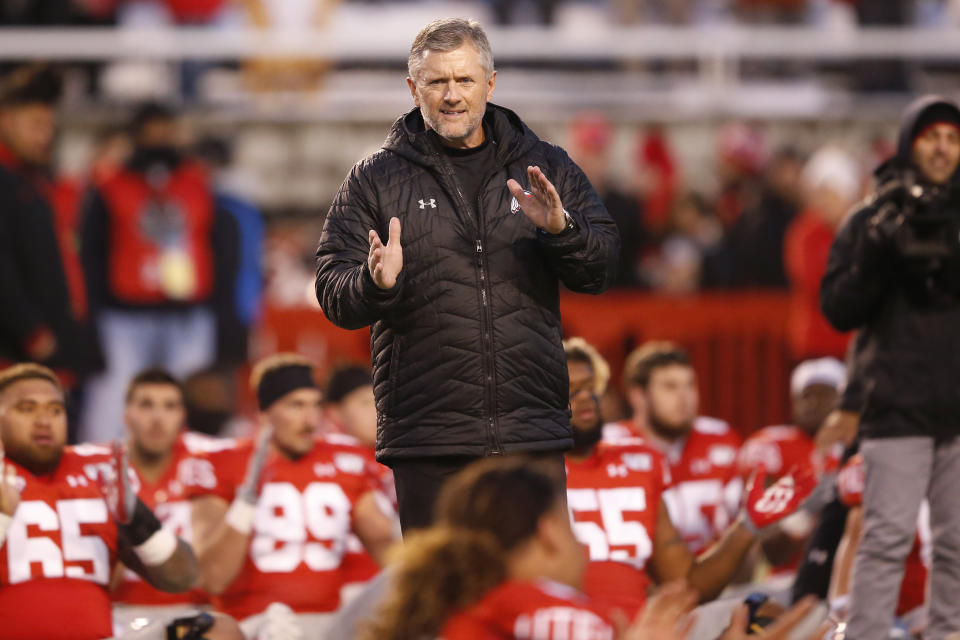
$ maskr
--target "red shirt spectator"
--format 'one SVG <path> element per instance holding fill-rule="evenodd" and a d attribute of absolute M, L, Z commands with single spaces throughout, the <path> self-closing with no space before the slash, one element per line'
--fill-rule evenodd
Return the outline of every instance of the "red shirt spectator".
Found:
<path fill-rule="evenodd" d="M 841 333 L 832 328 L 820 311 L 819 296 L 820 282 L 825 272 L 829 253 L 834 237 L 834 229 L 816 212 L 807 208 L 788 227 L 784 245 L 786 269 L 791 288 L 791 308 L 788 338 L 791 355 L 797 360 L 829 355 L 843 359 L 850 336 L 848 333 Z"/>
<path fill-rule="evenodd" d="M 813 154 L 804 167 L 801 178 L 807 206 L 788 228 L 784 245 L 786 271 L 791 287 L 792 305 L 788 338 L 792 356 L 797 360 L 826 356 L 843 358 L 850 336 L 839 332 L 832 328 L 821 312 L 819 298 L 820 283 L 826 269 L 829 254 L 836 229 L 862 193 L 863 175 L 857 160 L 844 150 L 833 146 L 825 146 Z"/>
<path fill-rule="evenodd" d="M 679 173 L 673 154 L 662 130 L 653 127 L 640 138 L 636 151 L 636 161 L 641 170 L 641 175 L 645 177 L 643 186 L 644 206 L 643 211 L 644 221 L 648 228 L 661 232 L 667 227 L 676 196 Z"/>
<path fill-rule="evenodd" d="M 224 0 L 163 0 L 171 15 L 177 23 L 202 24 L 211 21 L 223 8 L 226 4 Z"/>

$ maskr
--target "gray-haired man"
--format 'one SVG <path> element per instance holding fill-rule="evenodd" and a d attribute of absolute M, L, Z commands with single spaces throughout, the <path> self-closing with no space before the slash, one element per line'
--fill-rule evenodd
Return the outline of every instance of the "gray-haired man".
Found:
<path fill-rule="evenodd" d="M 330 320 L 345 328 L 371 327 L 374 388 L 378 414 L 378 459 L 394 468 L 401 520 L 405 530 L 430 524 L 434 498 L 443 480 L 474 459 L 489 455 L 524 453 L 539 455 L 563 477 L 562 451 L 572 446 L 567 375 L 561 340 L 559 285 L 584 293 L 601 293 L 613 279 L 619 248 L 617 229 L 587 179 L 561 148 L 539 140 L 514 112 L 490 103 L 497 77 L 486 35 L 475 20 L 448 19 L 431 22 L 418 34 L 410 50 L 408 84 L 416 107 L 395 123 L 383 148 L 354 166 L 330 208 L 318 251 L 317 298 Z"/>

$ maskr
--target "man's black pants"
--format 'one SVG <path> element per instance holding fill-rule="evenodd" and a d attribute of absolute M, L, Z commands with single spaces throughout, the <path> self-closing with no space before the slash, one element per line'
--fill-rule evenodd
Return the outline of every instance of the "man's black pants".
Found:
<path fill-rule="evenodd" d="M 391 460 L 387 463 L 393 470 L 398 502 L 399 517 L 402 530 L 405 535 L 414 530 L 428 527 L 434 522 L 434 507 L 441 490 L 447 480 L 472 463 L 480 459 L 472 457 L 448 457 L 408 458 Z M 566 478 L 563 454 L 559 451 L 527 455 L 550 476 L 555 477 L 562 487 L 563 491 L 561 495 L 565 497 Z"/>

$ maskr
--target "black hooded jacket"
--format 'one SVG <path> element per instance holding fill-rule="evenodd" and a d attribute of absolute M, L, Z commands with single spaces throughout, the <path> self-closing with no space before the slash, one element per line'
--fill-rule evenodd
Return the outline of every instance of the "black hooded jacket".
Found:
<path fill-rule="evenodd" d="M 97 367 L 98 355 L 95 346 L 91 343 L 89 327 L 74 315 L 55 225 L 55 214 L 49 199 L 49 178 L 39 172 L 0 164 L 0 311 L 0 365 L 29 360 L 27 344 L 32 335 L 44 329 L 52 333 L 57 343 L 56 351 L 42 364 L 83 377 Z"/>
<path fill-rule="evenodd" d="M 483 121 L 496 147 L 496 171 L 483 182 L 476 204 L 465 202 L 453 169 L 434 136 L 427 134 L 418 108 L 396 121 L 382 149 L 354 166 L 330 207 L 318 249 L 317 298 L 329 319 L 342 328 L 355 329 L 370 325 L 373 379 L 378 415 L 378 459 L 385 461 L 402 457 L 481 456 L 495 453 L 564 450 L 572 445 L 568 405 L 568 378 L 561 338 L 559 284 L 582 293 L 602 293 L 614 279 L 619 247 L 617 228 L 584 175 L 561 148 L 539 140 L 512 111 L 489 104 Z M 577 228 L 552 236 L 541 234 L 513 202 L 505 182 L 512 177 L 528 188 L 527 165 L 538 165 L 554 185 Z M 375 229 L 386 242 L 390 217 L 401 220 L 404 265 L 395 288 L 383 292 L 373 283 L 367 267 L 369 229 Z"/>
<path fill-rule="evenodd" d="M 833 326 L 842 331 L 858 329 L 856 365 L 862 409 L 861 437 L 883 437 L 929 435 L 948 438 L 960 433 L 960 292 L 954 283 L 960 273 L 960 241 L 955 232 L 950 232 L 954 257 L 944 261 L 938 269 L 918 269 L 918 264 L 902 256 L 893 241 L 884 242 L 868 231 L 884 200 L 873 195 L 847 218 L 834 241 L 821 287 L 821 309 Z M 877 169 L 878 189 L 881 193 L 912 168 L 911 151 L 914 138 L 930 121 L 945 120 L 960 122 L 960 112 L 954 104 L 938 97 L 924 97 L 910 105 L 904 117 L 899 134 L 897 156 Z M 953 231 L 960 229 L 960 206 L 952 203 L 943 209 L 958 222 Z"/>

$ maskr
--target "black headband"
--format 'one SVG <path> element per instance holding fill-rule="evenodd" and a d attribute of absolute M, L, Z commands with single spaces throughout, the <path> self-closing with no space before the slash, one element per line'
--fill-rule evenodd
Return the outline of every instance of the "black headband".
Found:
<path fill-rule="evenodd" d="M 259 407 L 261 411 L 265 410 L 282 397 L 291 392 L 303 388 L 317 389 L 317 385 L 314 380 L 312 367 L 300 364 L 290 364 L 272 369 L 264 374 L 257 387 L 257 395 Z"/>

